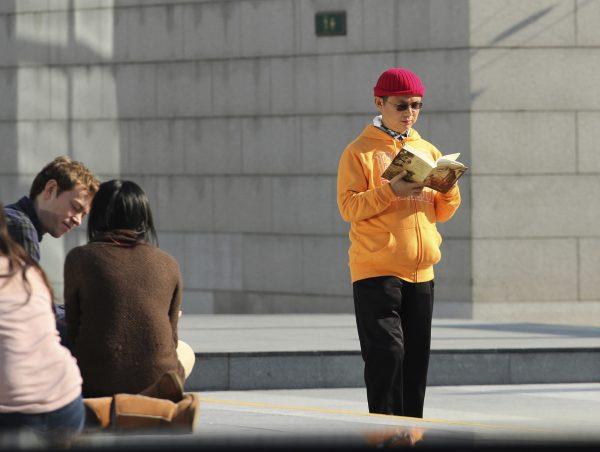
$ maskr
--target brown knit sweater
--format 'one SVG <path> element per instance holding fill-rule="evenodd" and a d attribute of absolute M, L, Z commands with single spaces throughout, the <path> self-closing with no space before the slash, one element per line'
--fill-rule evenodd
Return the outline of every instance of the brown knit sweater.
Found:
<path fill-rule="evenodd" d="M 71 250 L 66 259 L 64 273 L 64 294 L 68 334 L 83 377 L 83 393 L 85 397 L 97 397 L 120 393 L 138 393 L 151 384 L 166 371 L 177 370 L 183 378 L 183 370 L 176 355 L 178 315 L 181 303 L 181 275 L 177 261 L 159 248 L 145 243 L 126 246 L 110 240 L 89 243 Z"/>

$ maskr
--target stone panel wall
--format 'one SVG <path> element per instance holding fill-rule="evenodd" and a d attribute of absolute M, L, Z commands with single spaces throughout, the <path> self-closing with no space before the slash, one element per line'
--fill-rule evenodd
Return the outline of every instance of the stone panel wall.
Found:
<path fill-rule="evenodd" d="M 56 154 L 66 153 L 84 161 L 104 178 L 131 178 L 147 189 L 155 214 L 161 245 L 179 260 L 184 276 L 187 312 L 352 312 L 352 304 L 347 263 L 347 226 L 339 217 L 334 197 L 338 156 L 375 113 L 371 89 L 379 73 L 390 66 L 404 65 L 420 73 L 429 90 L 417 130 L 446 153 L 459 152 L 473 171 L 462 179 L 463 207 L 452 221 L 439 227 L 444 236 L 443 259 L 436 269 L 436 316 L 500 319 L 589 321 L 589 312 L 599 312 L 600 295 L 595 293 L 598 265 L 597 200 L 599 193 L 597 148 L 600 141 L 600 89 L 596 75 L 600 62 L 600 0 L 551 1 L 483 0 L 130 0 L 31 0 L 0 2 L 0 136 L 1 140 L 0 199 L 8 203 L 26 191 L 34 174 Z M 82 231 L 62 240 L 43 240 L 43 263 L 60 291 L 63 258 L 71 247 L 85 241 Z M 348 35 L 335 37 L 316 37 L 314 25 L 316 11 L 345 10 Z"/>

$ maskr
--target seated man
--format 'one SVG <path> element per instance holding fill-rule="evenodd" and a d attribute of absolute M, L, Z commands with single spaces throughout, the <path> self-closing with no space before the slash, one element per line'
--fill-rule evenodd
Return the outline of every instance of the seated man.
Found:
<path fill-rule="evenodd" d="M 40 243 L 45 233 L 57 238 L 79 226 L 89 211 L 92 200 L 99 187 L 99 180 L 81 162 L 71 160 L 68 156 L 59 156 L 43 168 L 36 176 L 31 186 L 29 196 L 25 196 L 15 203 L 6 206 L 4 210 L 8 231 L 13 240 L 22 246 L 35 262 L 39 263 L 40 257 Z M 61 306 L 55 309 L 57 324 L 63 345 L 67 345 L 65 341 L 65 333 L 64 310 Z"/>

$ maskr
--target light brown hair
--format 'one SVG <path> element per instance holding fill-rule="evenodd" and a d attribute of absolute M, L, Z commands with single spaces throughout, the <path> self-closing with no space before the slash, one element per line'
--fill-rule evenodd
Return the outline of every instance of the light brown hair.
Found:
<path fill-rule="evenodd" d="M 81 162 L 73 160 L 67 156 L 59 156 L 43 168 L 36 176 L 31 186 L 29 197 L 32 201 L 43 191 L 48 181 L 55 180 L 58 186 L 58 196 L 61 192 L 72 190 L 75 186 L 79 184 L 85 187 L 92 197 L 98 190 L 100 182 L 87 167 L 84 166 Z"/>

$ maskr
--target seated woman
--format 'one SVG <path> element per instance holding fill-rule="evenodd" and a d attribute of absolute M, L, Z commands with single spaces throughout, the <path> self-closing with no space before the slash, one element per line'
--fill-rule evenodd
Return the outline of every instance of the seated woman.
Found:
<path fill-rule="evenodd" d="M 29 427 L 49 440 L 62 442 L 82 429 L 84 421 L 84 408 L 81 396 L 81 376 L 75 360 L 67 349 L 61 346 L 52 307 L 53 299 L 51 287 L 43 271 L 19 245 L 10 238 L 6 224 L 3 208 L 0 204 L 0 432 Z"/>
<path fill-rule="evenodd" d="M 71 250 L 67 256 L 64 271 L 64 294 L 68 335 L 83 378 L 83 393 L 85 397 L 111 396 L 118 393 L 138 394 L 168 373 L 184 379 L 184 371 L 177 354 L 178 337 L 177 328 L 182 295 L 182 280 L 177 260 L 156 246 L 157 240 L 150 207 L 146 194 L 138 185 L 130 181 L 112 180 L 101 184 L 92 204 L 87 229 L 89 243 Z"/>

